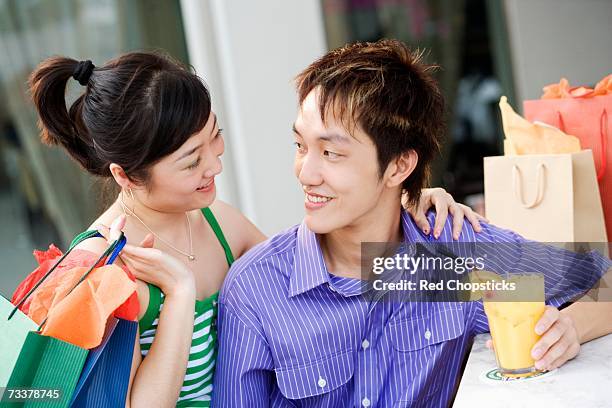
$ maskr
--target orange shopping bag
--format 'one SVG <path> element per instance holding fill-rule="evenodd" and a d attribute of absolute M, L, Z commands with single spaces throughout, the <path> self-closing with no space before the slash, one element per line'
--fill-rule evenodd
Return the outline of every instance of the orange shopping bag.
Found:
<path fill-rule="evenodd" d="M 607 76 L 593 89 L 582 87 L 570 88 L 566 80 L 562 80 L 559 84 L 552 85 L 545 88 L 544 99 L 536 100 L 529 100 L 524 102 L 524 110 L 525 118 L 531 122 L 539 121 L 556 127 L 568 134 L 578 137 L 583 149 L 591 149 L 593 153 L 599 188 L 605 220 L 608 240 L 612 240 L 612 87 L 612 76 Z"/>

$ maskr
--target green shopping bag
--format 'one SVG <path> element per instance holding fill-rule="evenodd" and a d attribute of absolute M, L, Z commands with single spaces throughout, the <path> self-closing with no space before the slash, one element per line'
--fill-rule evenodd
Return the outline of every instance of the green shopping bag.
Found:
<path fill-rule="evenodd" d="M 6 387 L 11 374 L 23 345 L 29 332 L 37 330 L 37 324 L 20 311 L 17 311 L 10 321 L 7 318 L 15 306 L 10 301 L 2 296 L 0 296 L 0 334 L 0 351 L 0 388 Z"/>
<path fill-rule="evenodd" d="M 2 370 L 12 369 L 5 391 L 0 402 L 0 407 L 67 407 L 70 402 L 88 354 L 89 350 L 74 345 L 52 337 L 40 335 L 39 330 L 46 323 L 43 321 L 37 331 L 27 331 L 21 348 L 17 348 L 10 353 L 19 355 L 14 364 L 2 368 Z M 13 328 L 14 319 L 28 318 L 16 308 L 22 303 L 33 293 L 40 284 L 65 257 L 75 245 L 73 245 L 57 263 L 24 297 L 15 307 L 9 303 L 11 311 L 3 315 L 0 319 L 7 329 L 0 332 L 0 338 L 11 338 L 15 332 L 15 337 L 20 338 L 26 330 Z M 111 244 L 100 258 L 80 279 L 73 289 L 85 279 L 100 261 L 110 256 L 109 261 L 112 262 L 125 243 L 125 238 L 122 233 L 120 238 Z M 2 349 L 0 353 L 4 358 L 6 350 Z M 15 390 L 27 390 L 19 393 Z"/>
<path fill-rule="evenodd" d="M 3 402 L 2 406 L 13 407 L 21 406 L 28 407 L 47 407 L 51 406 L 66 407 L 70 401 L 89 351 L 66 342 L 31 331 L 27 336 L 7 385 L 7 391 L 3 397 L 4 401 L 11 396 L 6 394 L 11 390 L 30 388 L 34 390 L 50 390 L 40 397 L 28 396 L 27 401 Z"/>

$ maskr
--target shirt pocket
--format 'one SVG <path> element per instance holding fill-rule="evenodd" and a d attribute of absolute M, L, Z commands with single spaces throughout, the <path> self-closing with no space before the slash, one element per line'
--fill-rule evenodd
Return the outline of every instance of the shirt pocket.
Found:
<path fill-rule="evenodd" d="M 389 336 L 394 349 L 401 352 L 411 352 L 420 350 L 430 346 L 445 342 L 456 338 L 462 335 L 464 331 L 465 324 L 463 316 L 463 310 L 460 308 L 448 308 L 425 316 L 389 322 Z"/>
<path fill-rule="evenodd" d="M 276 369 L 277 384 L 281 393 L 288 399 L 301 399 L 316 396 L 320 396 L 338 389 L 348 383 L 352 377 L 354 372 L 354 354 L 352 350 L 348 350 L 333 354 L 305 364 L 292 367 L 281 367 Z"/>
<path fill-rule="evenodd" d="M 394 407 L 416 406 L 429 407 L 446 406 L 442 399 L 449 397 L 440 394 L 442 384 L 453 379 L 446 378 L 445 371 L 446 364 L 450 364 L 449 357 L 445 353 L 453 352 L 455 348 L 444 350 L 444 345 L 448 342 L 456 339 L 463 335 L 465 329 L 462 308 L 451 308 L 422 317 L 402 320 L 389 323 L 388 334 L 392 349 L 395 378 L 401 383 L 396 388 L 401 394 L 394 396 L 392 400 L 396 401 Z"/>

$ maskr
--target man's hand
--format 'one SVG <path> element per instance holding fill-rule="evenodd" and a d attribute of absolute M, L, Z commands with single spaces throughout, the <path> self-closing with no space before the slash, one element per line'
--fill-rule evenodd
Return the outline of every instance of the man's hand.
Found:
<path fill-rule="evenodd" d="M 470 207 L 456 202 L 451 195 L 441 188 L 428 188 L 422 190 L 419 202 L 416 207 L 408 205 L 406 196 L 402 197 L 403 206 L 411 215 L 415 222 L 423 231 L 426 235 L 430 233 L 430 226 L 426 217 L 426 211 L 435 206 L 436 212 L 435 224 L 433 228 L 433 234 L 436 239 L 439 238 L 449 213 L 453 216 L 453 238 L 457 240 L 461 232 L 463 224 L 465 218 L 469 221 L 476 232 L 481 232 L 480 220 L 488 222 L 485 218 L 473 211 Z"/>

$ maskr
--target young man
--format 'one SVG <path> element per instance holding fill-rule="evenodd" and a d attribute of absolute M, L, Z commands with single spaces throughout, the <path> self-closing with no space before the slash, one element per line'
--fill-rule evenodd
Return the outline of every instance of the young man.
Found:
<path fill-rule="evenodd" d="M 425 235 L 402 209 L 399 198 L 403 190 L 414 201 L 424 185 L 443 130 L 443 99 L 426 66 L 400 42 L 387 40 L 371 44 L 355 44 L 329 53 L 308 67 L 297 79 L 300 108 L 294 128 L 296 146 L 295 173 L 305 192 L 305 217 L 302 223 L 265 241 L 237 261 L 229 272 L 220 296 L 219 323 L 220 347 L 213 401 L 218 407 L 344 407 L 447 406 L 451 400 L 469 342 L 475 334 L 489 331 L 482 301 L 421 303 L 375 301 L 364 295 L 361 277 L 361 242 L 418 242 L 451 241 L 452 221 L 447 221 L 440 237 Z M 555 308 L 584 291 L 584 287 L 568 285 L 564 294 L 547 299 L 550 305 L 535 330 L 544 334 L 533 352 L 537 368 L 556 368 L 578 353 L 579 343 L 611 331 L 612 326 L 603 313 L 584 313 L 585 305 L 575 304 L 560 312 Z M 485 224 L 481 233 L 476 235 L 469 224 L 464 224 L 460 240 L 470 242 L 522 242 L 518 235 Z M 562 280 L 568 266 L 560 259 L 539 261 L 533 268 L 556 280 Z M 601 276 L 611 264 L 604 257 L 593 257 L 591 261 L 572 265 L 580 273 Z"/>

